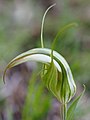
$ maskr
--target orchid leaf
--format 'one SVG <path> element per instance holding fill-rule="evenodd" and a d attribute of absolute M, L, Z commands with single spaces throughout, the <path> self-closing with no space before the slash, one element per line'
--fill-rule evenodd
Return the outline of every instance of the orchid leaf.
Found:
<path fill-rule="evenodd" d="M 65 120 L 71 120 L 74 114 L 74 112 L 80 99 L 84 94 L 85 90 L 85 86 L 84 84 L 84 89 L 82 93 L 74 100 L 68 109 L 67 114 L 67 119 Z"/>

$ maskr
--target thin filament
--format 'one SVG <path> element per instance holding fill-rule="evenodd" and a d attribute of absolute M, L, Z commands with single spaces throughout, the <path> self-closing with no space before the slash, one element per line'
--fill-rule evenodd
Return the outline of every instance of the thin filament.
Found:
<path fill-rule="evenodd" d="M 53 41 L 51 48 L 51 58 L 53 62 L 53 50 L 57 41 L 59 37 L 61 37 L 63 33 L 67 30 L 72 27 L 77 27 L 79 25 L 76 23 L 72 23 L 68 24 L 61 29 L 59 31 L 56 35 Z"/>
<path fill-rule="evenodd" d="M 54 6 L 57 4 L 54 4 L 50 6 L 45 12 L 43 16 L 41 27 L 41 47 L 44 48 L 44 42 L 43 37 L 43 33 L 44 29 L 43 31 L 44 26 L 44 23 L 47 12 Z"/>

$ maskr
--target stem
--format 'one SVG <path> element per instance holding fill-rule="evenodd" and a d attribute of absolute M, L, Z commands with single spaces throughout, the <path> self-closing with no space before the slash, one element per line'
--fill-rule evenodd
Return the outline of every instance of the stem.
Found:
<path fill-rule="evenodd" d="M 67 114 L 67 104 L 65 103 L 66 104 L 62 104 L 62 120 L 66 120 Z"/>

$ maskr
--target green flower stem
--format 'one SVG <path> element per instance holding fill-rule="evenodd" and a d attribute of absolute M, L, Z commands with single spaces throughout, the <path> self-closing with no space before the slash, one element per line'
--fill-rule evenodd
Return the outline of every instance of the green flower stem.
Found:
<path fill-rule="evenodd" d="M 65 103 L 66 104 L 62 104 L 62 120 L 66 120 L 67 114 L 67 104 Z"/>

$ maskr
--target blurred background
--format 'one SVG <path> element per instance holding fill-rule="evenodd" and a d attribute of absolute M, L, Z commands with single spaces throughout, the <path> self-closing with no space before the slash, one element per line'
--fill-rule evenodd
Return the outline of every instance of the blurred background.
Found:
<path fill-rule="evenodd" d="M 44 13 L 47 8 L 54 3 L 58 4 L 50 10 L 47 16 L 45 21 L 44 34 L 44 38 L 45 46 L 50 48 L 53 40 L 56 34 L 60 28 L 69 23 L 74 22 L 78 22 L 78 27 L 70 29 L 64 34 L 63 39 L 59 39 L 56 46 L 55 50 L 62 54 L 68 62 L 70 66 L 73 73 L 74 78 L 77 85 L 77 90 L 76 97 L 83 89 L 83 84 L 87 85 L 86 86 L 86 91 L 84 96 L 80 102 L 75 112 L 75 116 L 73 120 L 90 120 L 90 0 L 37 0 L 0 0 L 0 120 L 60 120 L 60 104 L 44 86 L 40 80 L 40 75 L 36 76 L 34 73 L 41 70 L 41 65 L 33 62 L 28 62 L 17 66 L 7 72 L 6 77 L 6 84 L 3 83 L 2 78 L 3 72 L 6 66 L 10 60 L 19 54 L 28 50 L 32 48 L 40 47 L 40 35 L 41 21 Z"/>

